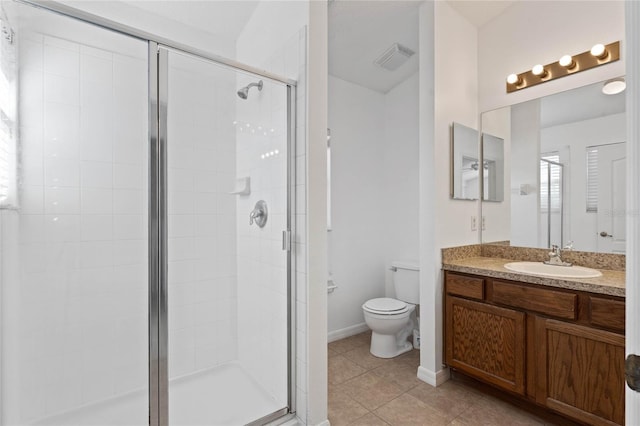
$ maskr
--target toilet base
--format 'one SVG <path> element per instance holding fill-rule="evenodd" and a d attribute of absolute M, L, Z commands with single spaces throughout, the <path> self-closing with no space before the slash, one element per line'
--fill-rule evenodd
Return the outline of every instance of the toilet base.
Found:
<path fill-rule="evenodd" d="M 396 335 L 386 335 L 372 332 L 370 351 L 371 354 L 379 358 L 393 358 L 409 351 L 413 349 L 413 346 L 410 342 L 406 341 L 400 346 L 397 344 Z"/>

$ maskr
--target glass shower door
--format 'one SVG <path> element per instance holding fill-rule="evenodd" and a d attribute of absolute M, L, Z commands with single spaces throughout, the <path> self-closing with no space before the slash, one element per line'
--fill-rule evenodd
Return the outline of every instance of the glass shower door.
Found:
<path fill-rule="evenodd" d="M 160 48 L 160 63 L 160 103 L 166 105 L 167 235 L 168 276 L 167 280 L 169 409 L 169 425 L 209 424 L 224 425 L 246 424 L 277 412 L 281 415 L 288 410 L 289 294 L 288 251 L 283 249 L 283 231 L 288 230 L 288 172 L 289 168 L 287 86 L 189 55 Z"/>
<path fill-rule="evenodd" d="M 1 125 L 0 186 L 6 191 L 0 199 L 0 389 L 0 425 L 65 425 L 148 424 L 148 385 L 147 176 L 148 140 L 147 43 L 124 35 L 26 5 L 3 0 L 0 93 Z"/>

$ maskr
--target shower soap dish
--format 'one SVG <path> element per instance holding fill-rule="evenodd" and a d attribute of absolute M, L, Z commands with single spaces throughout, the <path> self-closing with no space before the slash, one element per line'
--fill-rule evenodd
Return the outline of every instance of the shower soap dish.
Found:
<path fill-rule="evenodd" d="M 251 193 L 250 186 L 250 177 L 244 177 L 236 179 L 236 182 L 234 191 L 230 192 L 230 194 L 239 195 L 248 195 Z"/>

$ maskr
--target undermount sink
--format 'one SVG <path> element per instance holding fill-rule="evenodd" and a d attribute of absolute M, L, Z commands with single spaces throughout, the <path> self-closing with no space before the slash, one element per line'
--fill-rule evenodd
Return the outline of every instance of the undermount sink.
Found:
<path fill-rule="evenodd" d="M 577 266 L 566 266 L 550 265 L 540 262 L 511 262 L 504 265 L 505 268 L 512 271 L 528 274 L 552 277 L 561 278 L 593 278 L 602 276 L 602 273 L 597 270 L 589 268 Z"/>

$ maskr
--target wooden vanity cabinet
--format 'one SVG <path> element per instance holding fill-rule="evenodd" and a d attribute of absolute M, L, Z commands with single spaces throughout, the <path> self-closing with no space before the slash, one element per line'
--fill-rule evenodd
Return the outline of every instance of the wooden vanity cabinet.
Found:
<path fill-rule="evenodd" d="M 585 424 L 594 425 L 624 424 L 624 334 L 624 307 L 624 299 L 504 280 L 445 271 L 445 360 L 450 367 Z"/>
<path fill-rule="evenodd" d="M 521 312 L 452 296 L 448 296 L 446 304 L 446 358 L 449 365 L 471 374 L 498 387 L 523 395 L 525 382 L 525 340 L 525 314 Z"/>
<path fill-rule="evenodd" d="M 619 425 L 624 423 L 624 401 L 625 397 L 624 372 L 624 336 L 606 331 L 541 317 L 536 317 L 537 357 L 537 401 L 551 409 L 590 425 Z"/>

